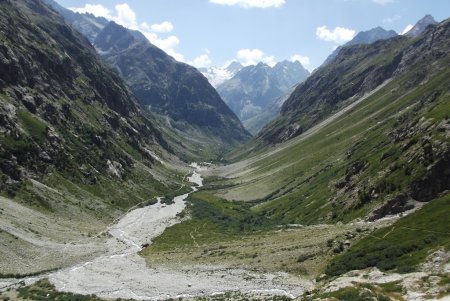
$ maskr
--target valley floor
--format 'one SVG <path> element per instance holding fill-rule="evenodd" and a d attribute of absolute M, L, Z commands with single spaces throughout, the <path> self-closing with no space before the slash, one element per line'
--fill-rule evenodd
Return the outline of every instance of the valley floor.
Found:
<path fill-rule="evenodd" d="M 48 245 L 45 241 L 31 238 L 16 232 L 23 239 L 33 245 L 47 244 L 46 247 L 56 248 L 61 253 L 48 253 L 56 261 L 70 260 L 67 254 L 77 254 L 81 250 L 86 253 L 86 260 L 73 266 L 36 276 L 0 280 L 0 290 L 6 291 L 8 287 L 19 287 L 24 284 L 29 285 L 47 277 L 57 291 L 89 295 L 94 294 L 105 299 L 126 298 L 148 300 L 156 300 L 179 297 L 210 296 L 231 291 L 238 291 L 255 295 L 279 295 L 291 298 L 301 295 L 304 291 L 312 287 L 312 282 L 306 279 L 296 277 L 284 272 L 262 272 L 242 267 L 230 267 L 225 264 L 190 264 L 178 266 L 173 266 L 162 264 L 146 265 L 145 259 L 137 253 L 167 228 L 181 221 L 178 215 L 183 211 L 188 193 L 174 198 L 173 203 L 167 204 L 161 202 L 131 211 L 107 229 L 107 235 L 103 235 L 87 244 L 74 242 Z M 200 186 L 202 182 L 201 176 L 195 172 L 188 180 Z"/>
<path fill-rule="evenodd" d="M 435 252 L 418 272 L 406 274 L 384 273 L 375 268 L 349 272 L 337 278 L 322 279 L 319 275 L 334 254 L 336 248 L 347 248 L 363 237 L 371 236 L 374 230 L 392 225 L 400 216 L 395 216 L 372 222 L 360 222 L 332 225 L 289 225 L 268 231 L 258 231 L 234 237 L 217 237 L 212 240 L 205 238 L 202 229 L 195 229 L 189 233 L 190 244 L 172 248 L 161 248 L 160 242 L 155 249 L 149 245 L 168 228 L 186 220 L 181 214 L 186 206 L 185 200 L 189 194 L 184 194 L 174 198 L 172 204 L 163 202 L 130 211 L 117 222 L 110 226 L 106 232 L 97 236 L 88 243 L 82 240 L 70 243 L 51 243 L 6 229 L 31 245 L 40 246 L 45 243 L 45 248 L 56 252 L 48 254 L 56 261 L 78 261 L 75 265 L 42 275 L 20 279 L 0 279 L 0 296 L 17 298 L 17 290 L 7 291 L 7 287 L 22 287 L 29 284 L 28 290 L 36 286 L 40 289 L 48 287 L 61 293 L 73 293 L 83 295 L 95 295 L 100 298 L 111 299 L 164 300 L 172 298 L 181 298 L 185 300 L 221 300 L 249 298 L 275 300 L 297 299 L 302 300 L 329 299 L 341 295 L 366 293 L 373 297 L 389 296 L 394 300 L 449 300 L 444 289 L 450 272 L 449 253 L 444 251 Z M 187 179 L 195 184 L 194 191 L 204 183 L 200 173 L 195 172 Z M 49 279 L 49 284 L 43 283 L 43 279 Z"/>

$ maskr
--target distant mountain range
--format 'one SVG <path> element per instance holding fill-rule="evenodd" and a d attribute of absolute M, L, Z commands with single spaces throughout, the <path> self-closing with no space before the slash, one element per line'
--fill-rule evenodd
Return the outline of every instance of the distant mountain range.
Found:
<path fill-rule="evenodd" d="M 223 99 L 244 124 L 247 130 L 255 134 L 266 124 L 272 120 L 278 113 L 281 106 L 283 97 L 292 90 L 294 85 L 305 79 L 310 73 L 298 62 L 283 61 L 278 63 L 273 67 L 268 66 L 267 64 L 261 63 L 243 68 L 230 79 L 218 86 L 217 90 Z"/>
<path fill-rule="evenodd" d="M 62 7 L 52 0 L 47 0 L 56 10 L 62 14 L 69 23 L 87 37 L 107 63 L 114 68 L 127 83 L 141 104 L 149 108 L 152 112 L 169 118 L 169 125 L 178 131 L 187 132 L 191 135 L 196 134 L 200 140 L 207 141 L 213 140 L 214 145 L 218 144 L 229 147 L 247 140 L 250 136 L 234 113 L 231 111 L 205 77 L 194 67 L 177 61 L 160 49 L 149 42 L 140 32 L 127 29 L 113 22 L 109 22 L 103 18 L 97 18 L 92 15 L 75 13 Z"/>

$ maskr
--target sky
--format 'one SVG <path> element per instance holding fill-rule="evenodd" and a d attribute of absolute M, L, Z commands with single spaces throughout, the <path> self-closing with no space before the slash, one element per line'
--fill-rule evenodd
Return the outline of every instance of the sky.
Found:
<path fill-rule="evenodd" d="M 256 64 L 261 61 L 271 65 L 284 60 L 298 60 L 311 71 L 319 66 L 336 47 L 352 39 L 355 34 L 379 26 L 401 33 L 408 27 L 427 14 L 431 14 L 438 22 L 450 17 L 450 0 L 267 0 L 55 0 L 63 6 L 79 12 L 90 12 L 97 16 L 102 16 L 131 29 L 140 30 L 154 44 L 178 60 L 198 67 L 225 66 L 232 61 L 239 61 L 245 65 Z"/>

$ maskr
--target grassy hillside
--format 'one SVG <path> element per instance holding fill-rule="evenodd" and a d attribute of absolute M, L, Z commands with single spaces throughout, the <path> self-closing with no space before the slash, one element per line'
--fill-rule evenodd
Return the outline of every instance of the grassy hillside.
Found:
<path fill-rule="evenodd" d="M 306 134 L 250 159 L 211 171 L 204 190 L 190 196 L 190 209 L 186 212 L 191 218 L 180 224 L 170 228 L 142 253 L 150 264 L 157 264 L 174 262 L 243 265 L 274 271 L 281 270 L 304 275 L 317 275 L 324 271 L 328 260 L 342 251 L 342 243 L 349 237 L 356 241 L 365 236 L 326 270 L 331 275 L 337 275 L 353 268 L 363 268 L 378 263 L 382 269 L 397 269 L 403 272 L 409 271 L 432 251 L 442 247 L 448 248 L 448 233 L 444 228 L 448 222 L 449 203 L 444 181 L 448 175 L 448 110 L 450 103 L 448 79 L 450 71 L 445 70 L 418 87 L 411 88 L 407 83 L 413 74 L 405 75 L 389 82 L 343 114 L 323 124 Z M 420 205 L 429 200 L 433 202 L 389 228 L 374 224 L 382 229 L 368 236 L 364 224 L 338 224 L 358 218 L 378 219 L 388 214 L 395 214 Z M 321 224 L 330 224 L 294 230 L 287 224 Z M 278 224 L 290 229 L 287 233 L 276 231 Z M 405 232 L 407 228 L 427 230 L 422 232 Z M 267 251 L 261 251 L 261 245 L 270 246 Z M 401 236 L 405 237 L 404 244 L 398 244 Z M 373 236 L 384 238 L 374 242 Z M 282 256 L 283 264 L 275 264 Z M 435 235 L 427 231 L 440 232 Z"/>
<path fill-rule="evenodd" d="M 441 175 L 445 180 L 448 173 L 440 174 L 437 170 L 446 170 L 448 159 L 448 117 L 446 113 L 450 105 L 449 87 L 448 80 L 450 71 L 446 70 L 431 78 L 420 86 L 414 88 L 408 87 L 408 81 L 414 74 L 406 75 L 389 82 L 381 89 L 338 118 L 276 149 L 234 165 L 230 173 L 239 177 L 223 180 L 229 186 L 225 189 L 218 189 L 218 194 L 228 199 L 247 200 L 259 200 L 258 210 L 265 215 L 282 220 L 287 223 L 318 223 L 322 221 L 348 221 L 357 217 L 363 217 L 390 201 L 397 204 L 403 203 L 402 208 L 412 205 L 412 200 L 425 201 L 435 197 L 438 192 L 445 190 L 445 183 L 439 184 Z M 397 209 L 387 206 L 384 212 L 379 212 L 380 217 Z M 216 173 L 220 175 L 228 175 L 228 167 Z M 436 187 L 429 183 L 434 176 Z"/>
<path fill-rule="evenodd" d="M 148 261 L 154 263 L 152 256 L 164 262 L 164 257 L 192 263 L 192 257 L 207 263 L 225 262 L 232 265 L 240 264 L 260 268 L 285 270 L 294 273 L 317 274 L 326 270 L 329 275 L 336 276 L 350 270 L 375 266 L 387 271 L 409 272 L 415 270 L 432 252 L 442 248 L 448 251 L 449 235 L 445 228 L 448 223 L 450 179 L 450 71 L 447 67 L 450 63 L 450 57 L 440 50 L 417 59 L 423 53 L 420 49 L 429 38 L 423 36 L 413 40 L 395 40 L 391 51 L 398 52 L 397 46 L 409 53 L 398 65 L 402 71 L 387 79 L 374 90 L 349 98 L 337 113 L 333 113 L 296 137 L 277 145 L 260 147 L 258 139 L 253 141 L 254 150 L 238 150 L 228 157 L 237 161 L 233 164 L 217 167 L 209 171 L 205 189 L 221 201 L 216 206 L 243 206 L 258 220 L 265 220 L 279 226 L 290 227 L 294 224 L 322 226 L 323 224 L 334 225 L 337 232 L 340 226 L 371 225 L 365 222 L 351 223 L 359 220 L 376 221 L 388 215 L 400 214 L 414 208 L 418 211 L 391 226 L 372 233 L 352 228 L 347 229 L 349 237 L 353 237 L 348 252 L 338 233 L 311 245 L 319 246 L 323 251 L 297 253 L 298 262 L 307 261 L 306 265 L 295 263 L 293 253 L 282 251 L 295 238 L 272 233 L 270 229 L 253 229 L 244 235 L 230 237 L 220 232 L 210 233 L 197 216 L 162 235 L 145 254 Z M 244 254 L 236 255 L 238 244 L 250 254 L 257 243 L 268 246 L 286 258 L 285 263 L 288 268 L 274 267 L 270 262 L 271 255 L 265 253 L 239 260 L 230 256 L 246 258 Z M 449 23 L 444 21 L 436 30 L 440 32 L 440 45 L 448 43 Z M 224 251 L 208 247 L 213 243 L 203 240 L 207 237 L 223 237 L 213 244 L 223 246 Z M 177 230 L 177 235 L 171 237 L 187 237 L 184 241 L 169 240 L 168 232 Z M 182 255 L 188 245 L 195 246 L 192 255 Z M 307 241 L 306 227 L 295 234 Z M 185 232 L 183 226 L 199 222 L 190 232 Z M 271 238 L 266 241 L 257 236 L 270 232 Z M 327 268 L 325 262 L 343 251 Z M 382 290 L 373 287 L 372 294 L 385 295 Z M 355 296 L 362 292 L 357 290 L 343 293 Z M 350 76 L 354 69 L 349 69 L 342 76 Z M 313 261 L 317 269 L 308 268 Z M 367 52 L 370 62 L 374 58 Z M 315 228 L 318 237 L 322 233 Z M 210 225 L 221 224 L 216 221 Z M 196 244 L 190 234 L 194 235 Z"/>
<path fill-rule="evenodd" d="M 351 270 L 362 269 L 375 266 L 382 270 L 390 270 L 394 269 L 400 272 L 408 272 L 415 271 L 420 263 L 424 261 L 429 254 L 442 248 L 449 252 L 450 248 L 450 233 L 448 226 L 450 223 L 450 194 L 446 195 L 433 201 L 414 213 L 403 218 L 391 226 L 375 231 L 369 236 L 361 240 L 353 246 L 345 253 L 335 258 L 326 270 L 326 273 L 331 276 L 339 275 Z"/>

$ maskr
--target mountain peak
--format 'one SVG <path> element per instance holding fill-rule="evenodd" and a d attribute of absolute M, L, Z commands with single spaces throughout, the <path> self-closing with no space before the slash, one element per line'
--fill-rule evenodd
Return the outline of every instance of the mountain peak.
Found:
<path fill-rule="evenodd" d="M 299 67 L 304 68 L 302 64 L 298 61 L 297 60 L 293 61 L 288 60 L 284 60 L 279 62 L 272 68 L 287 67 L 293 67 L 297 68 Z"/>
<path fill-rule="evenodd" d="M 392 30 L 386 30 L 379 26 L 368 30 L 359 32 L 352 40 L 345 44 L 345 46 L 349 45 L 364 44 L 370 44 L 379 40 L 383 40 L 391 38 L 398 35 L 397 34 L 396 32 Z"/>
<path fill-rule="evenodd" d="M 235 74 L 244 68 L 244 67 L 240 62 L 236 61 L 232 61 L 228 66 L 224 67 L 217 67 L 197 68 L 208 80 L 216 89 L 220 85 L 227 80 L 231 79 Z"/>
<path fill-rule="evenodd" d="M 424 31 L 425 31 L 428 26 L 437 24 L 438 23 L 431 15 L 427 14 L 414 25 L 412 29 L 405 34 L 407 36 L 411 37 L 415 37 L 419 35 Z"/>
<path fill-rule="evenodd" d="M 361 31 L 351 40 L 342 46 L 340 46 L 333 51 L 328 57 L 323 64 L 324 65 L 328 64 L 336 58 L 342 47 L 353 45 L 362 44 L 371 44 L 377 41 L 389 39 L 398 35 L 394 30 L 386 30 L 379 26 L 366 31 Z"/>
<path fill-rule="evenodd" d="M 278 114 L 281 104 L 280 99 L 291 90 L 293 86 L 307 77 L 309 73 L 298 61 L 293 62 L 285 60 L 277 63 L 273 68 L 262 62 L 255 65 L 250 65 L 243 68 L 230 79 L 218 86 L 217 90 L 224 100 L 241 120 L 249 131 L 256 134 L 260 129 Z"/>
<path fill-rule="evenodd" d="M 255 66 L 260 68 L 262 67 L 263 68 L 270 68 L 270 66 L 263 62 L 260 62 Z"/>
<path fill-rule="evenodd" d="M 227 71 L 228 69 L 228 71 L 233 73 L 237 72 L 243 68 L 244 67 L 240 62 L 236 61 L 232 61 L 226 68 Z"/>
<path fill-rule="evenodd" d="M 279 62 L 274 66 L 281 65 L 281 66 L 288 65 L 296 65 L 294 64 L 299 62 L 298 61 L 294 61 L 284 60 Z"/>

